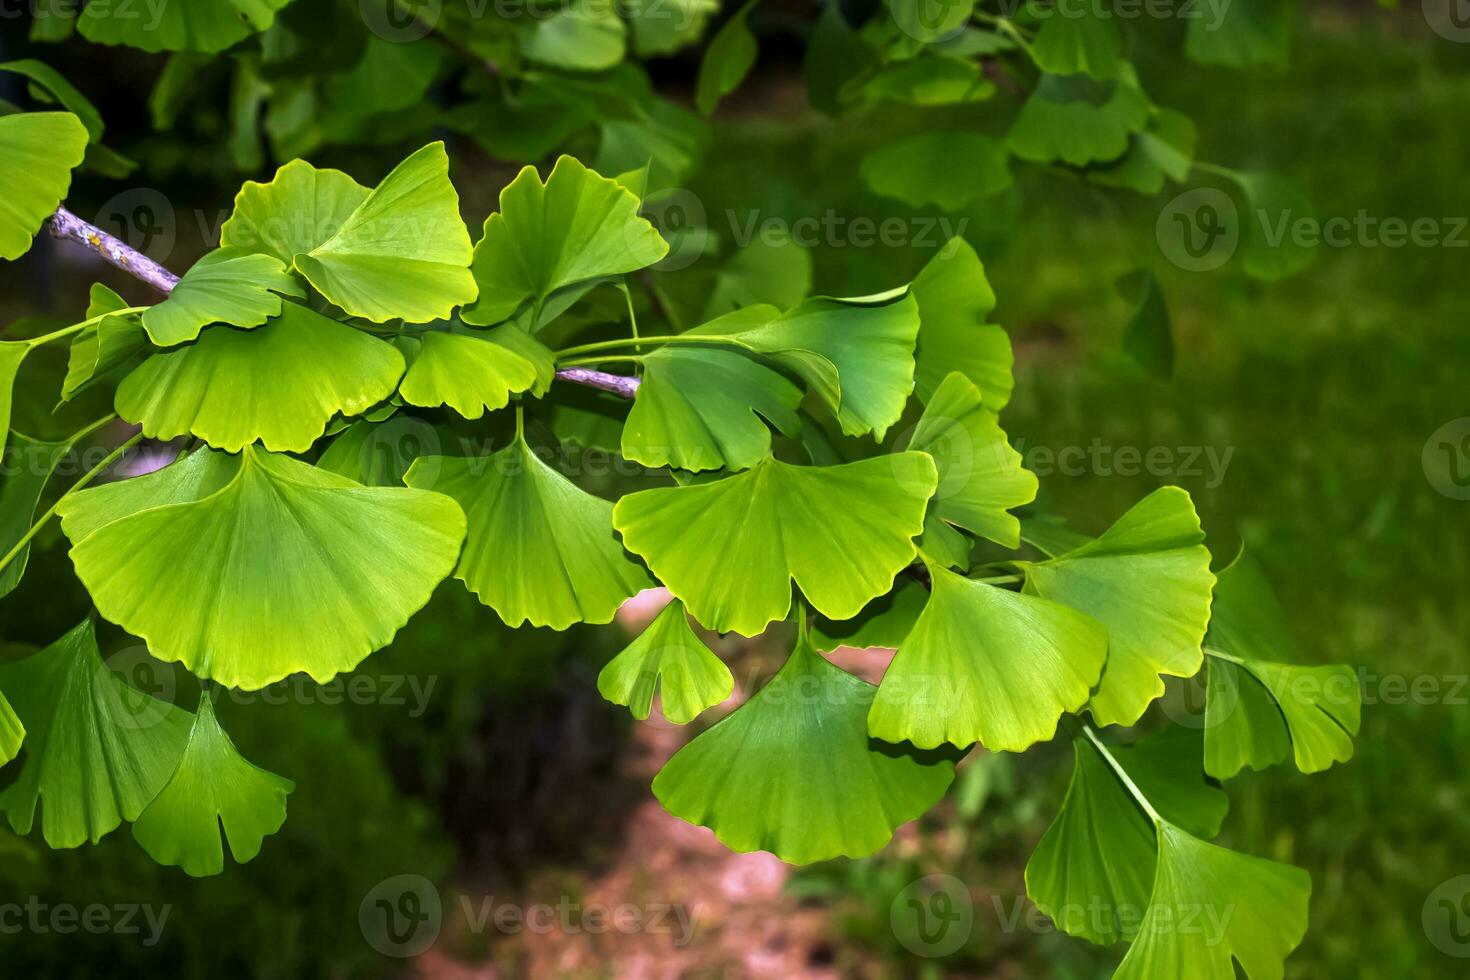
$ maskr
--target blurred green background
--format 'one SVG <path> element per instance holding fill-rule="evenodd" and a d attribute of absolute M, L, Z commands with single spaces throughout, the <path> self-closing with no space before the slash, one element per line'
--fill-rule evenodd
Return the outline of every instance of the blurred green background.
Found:
<path fill-rule="evenodd" d="M 966 235 L 980 250 L 1017 352 L 1017 393 L 1002 422 L 1024 453 L 1078 446 L 1168 448 L 1178 465 L 1169 474 L 1043 473 L 1038 508 L 1094 533 L 1157 485 L 1177 482 L 1194 496 L 1219 565 L 1245 541 L 1277 586 L 1307 660 L 1360 666 L 1366 704 L 1354 759 L 1315 777 L 1284 767 L 1232 779 L 1224 844 L 1307 868 L 1314 878 L 1309 935 L 1287 964 L 1288 977 L 1464 976 L 1464 963 L 1431 945 L 1421 923 L 1426 900 L 1439 883 L 1469 871 L 1470 656 L 1470 502 L 1439 493 L 1422 463 L 1426 444 L 1440 427 L 1470 414 L 1470 231 L 1440 247 L 1324 246 L 1308 271 L 1275 285 L 1247 279 L 1235 261 L 1209 273 L 1183 272 L 1160 252 L 1154 224 L 1175 189 L 1147 199 L 1026 166 L 1013 191 L 969 208 Z M 97 846 L 59 854 L 0 830 L 0 901 L 169 903 L 172 921 L 156 947 L 115 936 L 0 935 L 0 973 L 17 976 L 246 975 L 261 976 L 531 975 L 550 963 L 524 941 L 447 933 L 431 957 L 409 962 L 377 954 L 358 927 L 359 903 L 381 879 L 408 871 L 433 879 L 444 894 L 537 896 L 594 893 L 618 867 L 638 865 L 650 895 L 679 870 L 638 851 L 636 812 L 651 798 L 635 758 L 654 738 L 597 697 L 592 678 L 627 635 L 618 628 L 509 632 L 451 581 L 392 647 L 367 661 L 368 677 L 435 679 L 419 717 L 397 703 L 331 705 L 312 695 L 284 704 L 221 705 L 221 718 L 248 758 L 298 781 L 286 827 L 255 862 L 202 882 L 153 865 L 120 830 Z M 1418 12 L 1342 3 L 1312 10 L 1283 72 L 1242 75 L 1139 52 L 1140 75 L 1158 103 L 1188 111 L 1200 129 L 1199 158 L 1228 167 L 1283 170 L 1307 187 L 1318 217 L 1436 218 L 1447 232 L 1470 214 L 1469 47 L 1433 35 Z M 946 804 L 876 857 L 801 870 L 755 904 L 761 917 L 807 923 L 769 954 L 776 975 L 1104 978 L 1122 953 L 1006 921 L 1024 895 L 1023 864 L 1062 798 L 1071 754 L 1061 742 L 1015 757 L 972 757 Z M 728 250 L 732 219 L 920 215 L 863 189 L 856 162 L 904 120 L 832 123 L 806 108 L 799 68 L 777 49 L 718 117 L 704 167 L 688 188 Z M 913 956 L 888 924 L 893 900 L 912 880 L 933 872 L 964 879 L 975 903 L 969 942 L 944 959 Z M 0 607 L 12 652 L 53 639 L 82 615 L 87 603 L 53 534 L 21 589 Z M 1138 267 L 1158 275 L 1174 324 L 1178 360 L 1167 383 L 1138 370 L 1120 352 L 1129 310 L 1114 281 Z M 827 244 L 812 249 L 817 292 L 860 295 L 906 282 L 934 249 Z M 761 975 L 756 959 L 738 963 L 709 938 L 723 930 L 763 944 L 769 930 L 740 927 L 732 899 L 672 974 L 608 947 L 556 975 Z M 3 273 L 5 317 L 78 314 L 87 270 L 54 250 Z M 482 218 L 509 170 L 456 142 L 451 148 L 472 220 Z M 231 183 L 182 171 L 160 187 L 179 209 L 228 207 Z M 109 56 L 95 69 L 121 81 L 111 99 L 124 107 L 134 58 Z M 73 199 L 96 210 L 117 187 L 86 180 Z M 183 220 L 172 266 L 203 246 Z M 341 163 L 374 180 L 394 154 Z M 732 654 L 755 672 L 766 662 L 760 645 Z M 688 86 L 691 64 L 666 66 L 667 84 Z M 1178 690 L 1168 703 L 1187 711 L 1190 692 Z"/>

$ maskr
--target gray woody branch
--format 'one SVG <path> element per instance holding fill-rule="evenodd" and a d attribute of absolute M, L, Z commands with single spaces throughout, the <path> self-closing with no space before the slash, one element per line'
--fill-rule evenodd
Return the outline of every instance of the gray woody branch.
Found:
<path fill-rule="evenodd" d="M 79 218 L 62 206 L 47 220 L 52 235 L 58 239 L 75 242 L 99 255 L 103 260 L 167 296 L 177 284 L 180 278 L 158 263 L 114 236 Z M 611 392 L 629 399 L 634 398 L 641 379 L 582 368 L 567 368 L 555 372 L 558 379 Z"/>

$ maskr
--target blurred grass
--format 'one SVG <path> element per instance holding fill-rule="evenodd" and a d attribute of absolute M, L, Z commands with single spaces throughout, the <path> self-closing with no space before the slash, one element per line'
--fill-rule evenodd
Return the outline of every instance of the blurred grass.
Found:
<path fill-rule="evenodd" d="M 1177 186 L 1152 199 L 1092 188 L 1075 179 L 1028 169 L 1019 174 L 1020 217 L 1006 196 L 973 208 L 967 236 L 980 247 L 1018 354 L 1018 392 L 1003 421 L 1027 446 L 1204 447 L 1234 452 L 1219 484 L 1203 476 L 1043 476 L 1040 508 L 1095 533 L 1156 485 L 1176 481 L 1194 494 L 1219 565 L 1244 541 L 1270 571 L 1308 659 L 1357 665 L 1365 670 L 1365 719 L 1353 761 L 1311 778 L 1284 767 L 1230 781 L 1233 811 L 1222 840 L 1230 846 L 1308 867 L 1314 880 L 1310 932 L 1286 970 L 1291 977 L 1461 975 L 1458 964 L 1429 945 L 1420 923 L 1423 901 L 1439 882 L 1470 870 L 1464 773 L 1470 761 L 1465 637 L 1470 634 L 1470 504 L 1445 498 L 1427 481 L 1419 459 L 1426 440 L 1441 425 L 1469 413 L 1470 316 L 1465 247 L 1324 247 L 1309 270 L 1280 284 L 1251 282 L 1234 262 L 1213 273 L 1185 273 L 1166 262 L 1154 241 L 1154 220 Z M 1470 215 L 1462 162 L 1470 158 L 1470 131 L 1458 123 L 1470 98 L 1470 52 L 1430 35 L 1413 13 L 1318 14 L 1284 73 L 1252 75 L 1179 65 L 1176 57 L 1138 52 L 1143 82 L 1158 103 L 1186 110 L 1200 127 L 1200 159 L 1235 168 L 1284 171 L 1308 187 L 1318 217 L 1447 218 Z M 728 209 L 760 208 L 763 217 L 919 215 L 860 187 L 855 161 L 887 135 L 873 125 L 845 126 L 803 117 L 780 125 L 758 118 L 719 128 L 707 171 L 695 185 L 713 225 L 728 232 Z M 1020 866 L 1060 800 L 1067 755 L 1049 749 L 1013 762 L 1028 790 L 989 804 L 972 829 L 966 880 L 1012 896 L 1021 892 Z M 1164 384 L 1130 368 L 1117 354 L 1128 311 L 1112 286 L 1118 275 L 1143 266 L 1159 275 L 1174 320 L 1178 355 L 1175 379 Z M 818 290 L 864 293 L 903 281 L 933 250 L 832 247 L 816 252 Z M 1009 956 L 1032 956 L 1048 976 L 1104 976 L 1111 955 L 1054 935 L 995 946 L 992 936 L 974 940 L 953 965 L 1002 971 Z M 888 912 L 877 872 L 856 868 L 846 878 L 882 920 Z M 1395 704 L 1398 679 L 1437 687 L 1440 695 Z M 1017 800 L 1039 801 L 1026 822 L 1011 820 Z M 979 907 L 976 933 L 999 925 L 991 908 Z M 898 958 L 911 971 L 937 976 L 941 967 Z"/>

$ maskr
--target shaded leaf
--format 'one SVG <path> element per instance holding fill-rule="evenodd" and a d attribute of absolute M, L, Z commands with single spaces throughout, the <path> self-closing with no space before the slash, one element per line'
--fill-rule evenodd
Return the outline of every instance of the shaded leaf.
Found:
<path fill-rule="evenodd" d="M 0 479 L 0 556 L 6 555 L 28 532 L 43 491 L 52 474 L 69 449 L 69 444 L 40 441 L 16 431 L 7 449 Z M 0 570 L 0 597 L 7 595 L 18 585 L 25 571 L 31 547 L 29 543 Z"/>
<path fill-rule="evenodd" d="M 976 199 L 998 193 L 1011 185 L 1007 148 L 999 141 L 968 132 L 927 131 L 883 146 L 863 158 L 859 171 L 865 183 L 874 193 L 897 199 L 917 209 L 931 204 L 947 211 L 958 210 Z"/>
<path fill-rule="evenodd" d="M 1010 151 L 1022 159 L 1038 162 L 1061 161 L 1074 166 L 1116 160 L 1128 149 L 1130 135 L 1144 129 L 1151 117 L 1151 105 L 1137 86 L 1130 69 L 1125 69 L 1113 80 L 1101 81 L 1082 75 L 1045 75 L 1027 100 L 1008 137 Z"/>
<path fill-rule="evenodd" d="M 1140 367 L 1159 378 L 1167 380 L 1172 376 L 1175 352 L 1170 316 L 1156 277 L 1146 270 L 1137 270 L 1120 278 L 1118 284 L 1120 292 L 1138 307 L 1130 318 L 1122 343 L 1124 353 Z"/>
<path fill-rule="evenodd" d="M 538 398 L 547 391 L 554 377 L 554 359 L 551 350 L 514 324 L 507 324 L 489 331 L 432 330 L 415 340 L 406 341 L 413 349 L 408 369 L 398 389 L 406 403 L 424 407 L 446 405 L 464 418 L 477 419 L 485 412 L 505 408 L 512 394 L 532 391 Z"/>
<path fill-rule="evenodd" d="M 1116 161 L 1089 168 L 1086 173 L 1089 180 L 1102 185 L 1129 188 L 1144 194 L 1156 194 L 1164 188 L 1166 178 L 1180 183 L 1187 179 L 1194 162 L 1197 139 L 1197 128 L 1187 116 L 1170 109 L 1156 108 L 1147 128 L 1132 135 L 1127 153 Z"/>
<path fill-rule="evenodd" d="M 156 8 L 124 3 L 93 3 L 84 8 L 78 19 L 80 33 L 88 40 L 103 44 L 121 44 L 151 52 L 192 50 L 212 53 L 222 51 L 251 35 L 271 27 L 277 12 L 291 0 L 188 0 L 184 3 L 160 3 Z"/>
<path fill-rule="evenodd" d="M 1186 30 L 1185 51 L 1189 58 L 1200 63 L 1242 68 L 1260 65 L 1282 68 L 1287 62 L 1290 38 L 1296 15 L 1296 4 L 1291 0 L 1233 0 L 1227 5 L 1222 5 L 1219 12 L 1189 20 Z"/>
<path fill-rule="evenodd" d="M 913 576 L 899 576 L 892 591 L 871 601 L 855 617 L 842 621 L 819 619 L 813 624 L 810 634 L 813 647 L 821 651 L 831 651 L 843 646 L 857 648 L 897 648 L 910 633 L 929 600 L 929 590 Z"/>
<path fill-rule="evenodd" d="M 750 0 L 720 28 L 707 46 L 696 81 L 695 103 L 700 113 L 705 116 L 711 115 L 719 101 L 738 87 L 754 65 L 758 53 L 757 40 L 748 25 L 748 15 L 758 0 Z"/>
<path fill-rule="evenodd" d="M 1113 77 L 1121 61 L 1122 37 L 1110 8 L 1104 12 L 1092 4 L 1067 0 L 1054 0 L 1030 46 L 1032 57 L 1043 71 L 1052 75 L 1064 76 L 1082 73 L 1101 80 Z"/>
<path fill-rule="evenodd" d="M 62 385 L 60 403 L 64 404 L 81 392 L 115 371 L 131 364 L 136 366 L 138 359 L 150 348 L 138 314 L 133 312 L 111 316 L 106 314 L 128 309 L 128 304 L 111 289 L 99 283 L 94 283 L 90 292 L 91 299 L 86 315 L 88 321 L 99 318 L 96 324 L 81 331 L 74 338 L 69 350 L 67 373 Z"/>

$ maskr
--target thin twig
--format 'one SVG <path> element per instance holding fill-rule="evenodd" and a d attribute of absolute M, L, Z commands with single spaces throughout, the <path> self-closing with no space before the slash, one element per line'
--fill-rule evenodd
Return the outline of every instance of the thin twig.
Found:
<path fill-rule="evenodd" d="M 60 207 L 47 222 L 53 236 L 62 240 L 75 242 L 97 254 L 105 261 L 166 295 L 171 293 L 180 278 L 158 263 L 114 236 L 79 218 L 64 207 Z M 555 372 L 558 379 L 611 392 L 632 399 L 639 388 L 639 378 L 577 368 L 569 368 Z"/>

